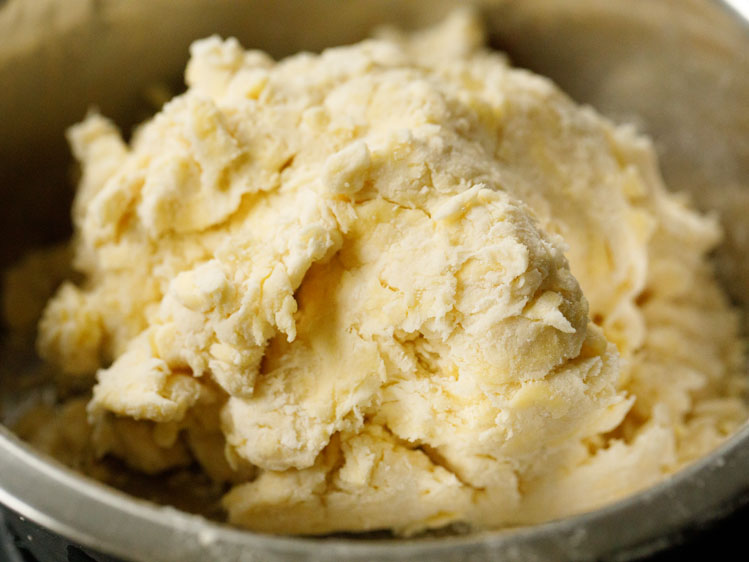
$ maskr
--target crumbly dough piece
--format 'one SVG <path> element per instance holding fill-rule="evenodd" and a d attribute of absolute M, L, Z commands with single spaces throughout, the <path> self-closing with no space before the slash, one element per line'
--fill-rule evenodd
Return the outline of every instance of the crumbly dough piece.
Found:
<path fill-rule="evenodd" d="M 63 281 L 71 275 L 70 263 L 72 256 L 70 244 L 62 244 L 31 252 L 13 267 L 3 272 L 2 279 L 2 306 L 3 318 L 13 346 L 21 349 L 36 338 L 38 322 L 46 303 Z"/>
<path fill-rule="evenodd" d="M 97 453 L 117 455 L 134 467 L 153 473 L 196 459 L 213 478 L 236 484 L 223 501 L 231 523 L 274 533 L 321 533 L 388 528 L 403 535 L 458 522 L 481 528 L 536 522 L 596 507 L 663 477 L 713 447 L 745 418 L 741 350 L 735 317 L 713 279 L 704 255 L 718 242 L 719 227 L 664 190 L 649 142 L 573 103 L 546 79 L 509 67 L 503 57 L 484 48 L 478 23 L 458 12 L 435 29 L 406 36 L 394 31 L 356 45 L 274 61 L 264 54 L 214 37 L 194 43 L 186 75 L 189 88 L 139 128 L 128 146 L 106 119 L 93 113 L 68 135 L 84 171 L 73 211 L 75 266 L 85 281 L 63 286 L 42 316 L 38 345 L 43 356 L 72 377 L 98 370 L 89 411 Z"/>

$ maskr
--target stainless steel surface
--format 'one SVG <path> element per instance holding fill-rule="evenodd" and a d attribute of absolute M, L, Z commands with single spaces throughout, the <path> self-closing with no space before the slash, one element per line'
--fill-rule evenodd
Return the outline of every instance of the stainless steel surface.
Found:
<path fill-rule="evenodd" d="M 0 210 L 1 262 L 17 257 L 25 247 L 64 232 L 65 206 L 66 163 L 62 141 L 64 127 L 80 118 L 89 104 L 97 104 L 126 126 L 138 119 L 139 92 L 154 80 L 178 78 L 191 39 L 213 32 L 238 36 L 245 46 L 265 48 L 278 55 L 304 48 L 313 49 L 358 39 L 374 24 L 392 22 L 413 26 L 438 19 L 457 1 L 269 1 L 185 0 L 178 11 L 167 0 L 87 0 L 22 2 L 12 0 L 0 6 L 0 116 L 0 189 L 5 203 Z M 476 0 L 485 14 L 492 44 L 507 49 L 516 62 L 552 77 L 577 100 L 589 103 L 618 120 L 633 121 L 655 138 L 669 185 L 690 191 L 701 206 L 722 213 L 728 236 L 718 256 L 727 285 L 738 302 L 749 303 L 749 227 L 745 218 L 749 215 L 749 26 L 727 3 L 705 0 Z M 362 560 L 478 560 L 623 559 L 654 550 L 672 540 L 675 533 L 697 526 L 742 502 L 749 491 L 749 425 L 713 454 L 649 490 L 592 513 L 529 528 L 459 537 L 407 540 L 304 539 L 263 536 L 206 522 L 201 518 L 135 500 L 82 477 L 41 456 L 0 426 L 0 501 L 21 514 L 81 544 L 128 559 L 147 561 Z M 11 380 L 0 382 L 0 392 L 6 393 Z"/>
<path fill-rule="evenodd" d="M 0 502 L 42 525 L 81 544 L 124 558 L 146 562 L 225 561 L 343 560 L 350 561 L 477 561 L 481 560 L 524 561 L 612 559 L 621 560 L 660 548 L 673 539 L 673 534 L 722 514 L 746 493 L 746 468 L 749 464 L 749 427 L 745 427 L 713 454 L 653 488 L 592 513 L 513 531 L 486 533 L 454 538 L 376 540 L 314 539 L 263 536 L 208 522 L 199 517 L 133 499 L 89 480 L 38 455 L 4 428 L 0 428 L 0 470 L 3 475 Z"/>

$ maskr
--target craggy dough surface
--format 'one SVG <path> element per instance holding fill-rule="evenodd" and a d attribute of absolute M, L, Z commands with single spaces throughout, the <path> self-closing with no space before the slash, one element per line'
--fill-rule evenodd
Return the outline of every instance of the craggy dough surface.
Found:
<path fill-rule="evenodd" d="M 74 208 L 73 266 L 80 280 L 63 284 L 44 310 L 39 326 L 38 350 L 65 378 L 94 383 L 91 401 L 70 402 L 46 423 L 25 423 L 27 437 L 79 467 L 81 456 L 116 456 L 136 470 L 154 474 L 197 462 L 210 478 L 231 488 L 222 500 L 230 522 L 259 531 L 302 534 L 385 529 L 405 535 L 458 522 L 480 529 L 532 523 L 590 509 L 653 483 L 711 449 L 745 419 L 743 362 L 735 315 L 714 280 L 705 256 L 719 240 L 719 227 L 662 186 L 650 141 L 575 104 L 546 79 L 510 67 L 502 55 L 486 49 L 478 22 L 458 12 L 436 28 L 411 35 L 385 30 L 375 40 L 278 61 L 215 36 L 195 43 L 186 73 L 188 90 L 170 101 L 126 143 L 111 122 L 93 112 L 68 135 L 82 172 Z"/>

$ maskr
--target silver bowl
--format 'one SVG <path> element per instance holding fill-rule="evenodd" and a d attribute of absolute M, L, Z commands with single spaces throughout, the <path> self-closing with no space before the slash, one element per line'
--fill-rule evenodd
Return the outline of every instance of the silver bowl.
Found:
<path fill-rule="evenodd" d="M 139 119 L 139 96 L 146 86 L 158 81 L 178 83 L 190 40 L 213 33 L 237 36 L 245 46 L 262 48 L 277 56 L 355 41 L 382 22 L 412 27 L 434 22 L 459 2 L 443 0 L 251 1 L 185 0 L 178 6 L 167 0 L 132 0 L 0 2 L 0 189 L 5 203 L 0 210 L 0 266 L 5 266 L 30 247 L 66 236 L 68 154 L 62 140 L 65 127 L 80 119 L 89 105 L 96 105 L 126 128 Z M 741 9 L 745 1 L 675 0 L 477 0 L 472 3 L 484 12 L 492 45 L 507 51 L 516 63 L 551 77 L 579 101 L 589 103 L 615 120 L 634 122 L 655 139 L 668 185 L 691 192 L 698 206 L 720 212 L 726 227 L 726 240 L 715 255 L 723 282 L 737 304 L 749 311 L 749 113 L 749 25 Z M 73 541 L 101 560 L 117 557 L 134 561 L 374 560 L 481 560 L 628 559 L 658 550 L 689 531 L 733 511 L 749 497 L 749 426 L 745 425 L 715 452 L 650 489 L 590 513 L 525 528 L 457 536 L 405 539 L 275 537 L 242 531 L 170 508 L 143 501 L 84 478 L 32 449 L 0 425 L 0 501 L 33 550 L 33 540 Z M 10 357 L 2 356 L 4 378 L 0 383 L 0 402 L 11 406 L 23 395 L 16 391 L 23 381 Z"/>

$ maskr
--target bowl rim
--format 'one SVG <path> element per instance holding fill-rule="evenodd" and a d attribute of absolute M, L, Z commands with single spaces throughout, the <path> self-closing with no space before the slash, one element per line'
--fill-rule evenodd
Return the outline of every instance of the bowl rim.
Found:
<path fill-rule="evenodd" d="M 33 448 L 0 424 L 0 502 L 19 515 L 84 546 L 127 559 L 177 561 L 205 560 L 208 553 L 239 556 L 243 552 L 304 556 L 313 559 L 381 560 L 411 559 L 448 560 L 471 551 L 501 560 L 548 558 L 563 554 L 566 559 L 587 559 L 625 552 L 643 554 L 657 550 L 686 529 L 706 524 L 749 500 L 749 422 L 745 424 L 713 452 L 648 488 L 593 511 L 531 526 L 448 537 L 375 539 L 297 537 L 267 535 L 235 528 L 169 507 L 136 498 L 80 474 Z"/>

